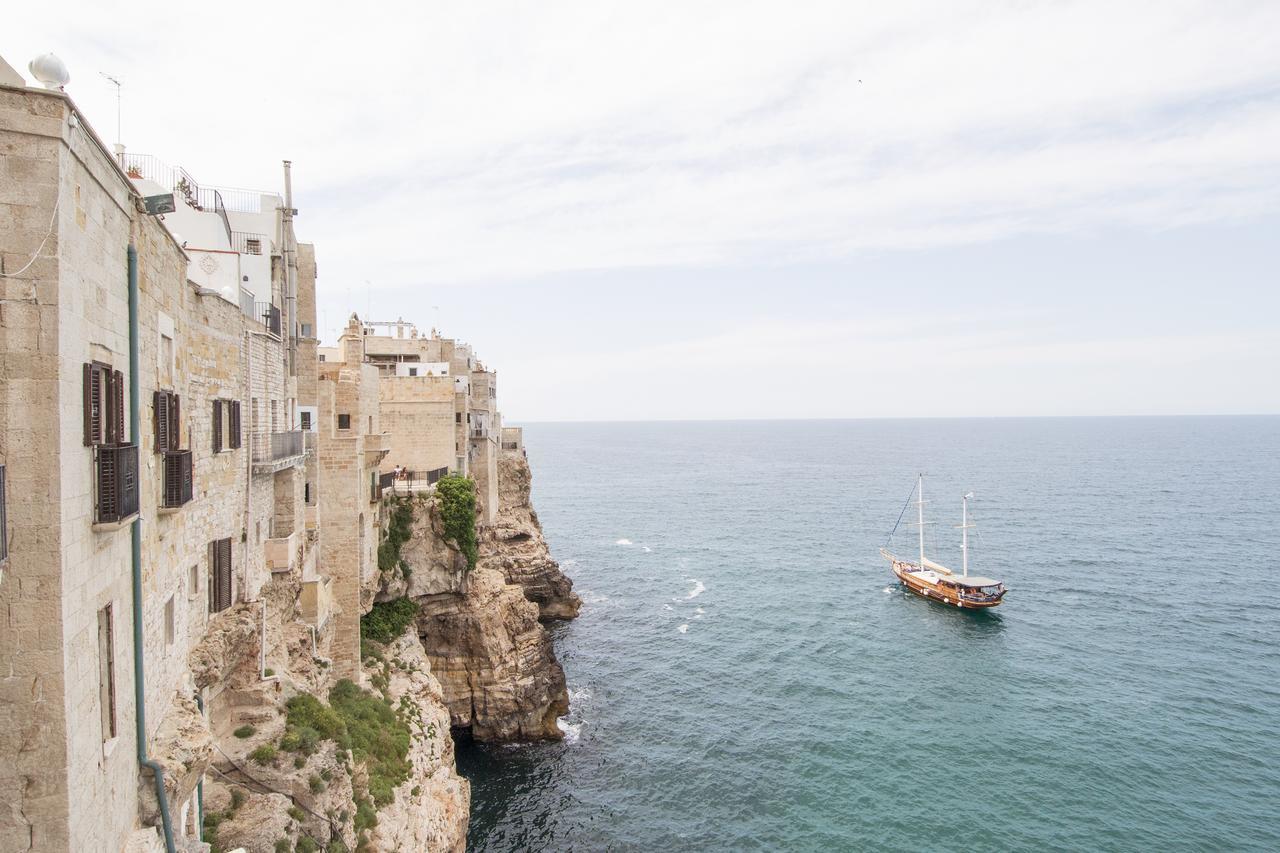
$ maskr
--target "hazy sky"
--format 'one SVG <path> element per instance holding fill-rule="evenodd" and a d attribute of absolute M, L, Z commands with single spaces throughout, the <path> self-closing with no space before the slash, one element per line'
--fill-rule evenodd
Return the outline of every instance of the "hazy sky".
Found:
<path fill-rule="evenodd" d="M 189 169 L 202 183 L 280 189 L 279 160 L 293 159 L 299 238 L 317 243 L 322 332 L 330 338 L 349 312 L 415 320 L 469 341 L 499 374 L 500 400 L 508 420 L 1068 414 L 1280 413 L 1280 3 L 1214 2 L 662 3 L 219 3 L 61 3 L 53 13 L 33 3 L 7 10 L 0 53 L 22 72 L 32 55 L 53 49 L 71 68 L 70 92 L 108 143 L 115 140 L 115 92 L 100 70 L 124 80 L 124 144 Z"/>

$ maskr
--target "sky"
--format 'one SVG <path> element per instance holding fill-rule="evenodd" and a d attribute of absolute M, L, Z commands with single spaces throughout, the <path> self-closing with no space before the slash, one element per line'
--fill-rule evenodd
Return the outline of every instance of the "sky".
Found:
<path fill-rule="evenodd" d="M 507 422 L 546 420 L 1204 414 L 1280 414 L 1280 2 L 702 2 L 376 3 L 220 3 L 214 7 L 141 0 L 119 8 L 99 3 L 26 4 L 6 12 L 0 54 L 24 74 L 30 57 L 53 50 L 71 69 L 69 92 L 107 143 L 117 140 L 115 88 L 100 73 L 122 80 L 121 138 L 129 151 L 154 154 L 210 185 L 281 190 L 281 159 L 292 159 L 299 238 L 317 244 L 320 333 L 331 340 L 352 310 L 371 320 L 408 319 L 470 342 L 499 376 L 499 399 Z"/>

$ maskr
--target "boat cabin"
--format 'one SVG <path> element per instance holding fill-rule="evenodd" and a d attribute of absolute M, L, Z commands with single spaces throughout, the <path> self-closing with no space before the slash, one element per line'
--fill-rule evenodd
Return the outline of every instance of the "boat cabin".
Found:
<path fill-rule="evenodd" d="M 966 599 L 988 600 L 997 599 L 1003 594 L 1004 588 L 1001 582 L 987 577 L 973 576 L 941 575 L 935 581 L 940 585 L 952 587 Z"/>

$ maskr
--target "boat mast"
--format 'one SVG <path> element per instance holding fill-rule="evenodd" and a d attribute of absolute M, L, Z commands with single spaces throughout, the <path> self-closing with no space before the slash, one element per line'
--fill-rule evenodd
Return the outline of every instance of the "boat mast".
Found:
<path fill-rule="evenodd" d="M 920 473 L 918 481 L 918 499 L 917 503 L 918 511 L 918 517 L 919 563 L 920 567 L 923 571 L 925 564 L 924 531 L 923 508 L 924 501 L 923 494 L 923 474 Z"/>
<path fill-rule="evenodd" d="M 962 524 L 960 527 L 962 531 L 962 566 L 963 576 L 967 577 L 968 554 L 967 541 L 967 531 L 970 526 L 967 519 L 967 501 L 973 496 L 973 492 L 967 492 L 962 499 Z"/>

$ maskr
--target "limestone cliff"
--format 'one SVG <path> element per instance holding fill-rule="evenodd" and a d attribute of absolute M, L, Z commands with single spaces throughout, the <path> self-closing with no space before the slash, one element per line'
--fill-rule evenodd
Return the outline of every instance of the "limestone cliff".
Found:
<path fill-rule="evenodd" d="M 561 572 L 558 563 L 551 558 L 537 514 L 530 501 L 531 472 L 523 452 L 507 450 L 502 453 L 498 468 L 499 490 L 499 508 L 495 523 L 481 530 L 479 567 L 500 571 L 509 583 L 522 587 L 526 597 L 538 605 L 540 618 L 544 620 L 571 619 L 577 616 L 582 601 L 572 590 L 572 581 Z"/>
<path fill-rule="evenodd" d="M 406 595 L 419 605 L 417 626 L 433 675 L 438 681 L 453 727 L 469 728 L 476 740 L 511 741 L 556 738 L 562 736 L 555 720 L 567 712 L 568 702 L 563 671 L 555 658 L 549 636 L 540 623 L 538 606 L 526 598 L 522 587 L 508 584 L 501 572 L 481 568 L 468 572 L 467 562 L 454 541 L 446 538 L 437 497 L 412 498 L 413 515 L 394 568 L 380 574 L 374 598 L 381 602 Z"/>
<path fill-rule="evenodd" d="M 380 810 L 372 839 L 375 849 L 405 851 L 461 851 L 465 849 L 470 799 L 470 783 L 455 772 L 453 740 L 450 735 L 450 715 L 443 703 L 441 686 L 432 673 L 429 661 L 417 633 L 411 630 L 386 648 L 388 682 L 385 693 L 392 704 L 398 706 L 407 701 L 418 709 L 413 725 L 414 735 L 409 755 L 413 770 L 409 778 L 396 789 L 394 802 Z"/>
<path fill-rule="evenodd" d="M 427 596 L 419 599 L 418 627 L 434 674 L 439 680 L 453 726 L 469 728 L 474 738 L 484 741 L 509 741 L 561 738 L 556 719 L 569 711 L 564 672 L 555 658 L 550 637 L 539 621 L 537 606 L 526 599 L 520 588 L 506 583 L 499 572 L 478 568 L 469 575 L 466 592 Z"/>
<path fill-rule="evenodd" d="M 297 730 L 289 731 L 287 701 L 307 693 L 324 703 L 336 683 L 326 656 L 334 621 L 316 635 L 285 612 L 296 597 L 295 581 L 282 579 L 264 590 L 268 619 L 266 662 L 272 673 L 265 681 L 259 675 L 259 634 L 254 625 L 254 608 L 241 605 L 227 615 L 191 656 L 197 682 L 220 684 L 209 703 L 214 753 L 205 784 L 206 839 L 214 843 L 214 851 L 242 847 L 250 853 L 271 853 L 286 839 L 292 849 L 307 849 L 308 841 L 321 850 L 338 839 L 349 849 L 383 850 L 463 851 L 469 815 L 470 783 L 456 774 L 448 711 L 416 632 L 410 630 L 382 650 L 378 660 L 367 660 L 366 677 L 374 691 L 369 701 L 384 701 L 408 733 L 407 778 L 395 787 L 388 803 L 376 808 L 368 763 L 326 736 L 299 747 Z"/>

